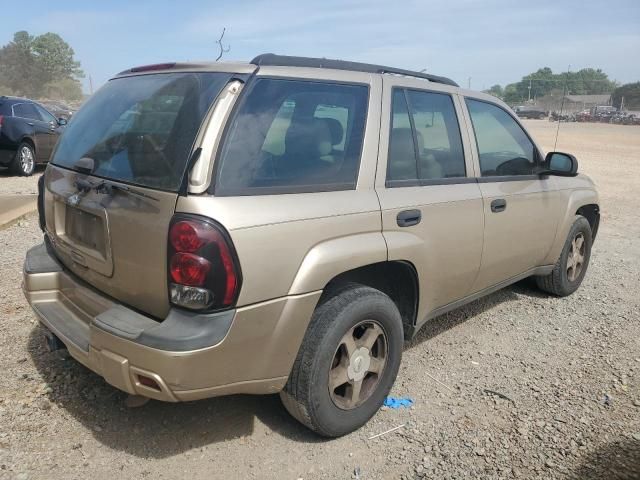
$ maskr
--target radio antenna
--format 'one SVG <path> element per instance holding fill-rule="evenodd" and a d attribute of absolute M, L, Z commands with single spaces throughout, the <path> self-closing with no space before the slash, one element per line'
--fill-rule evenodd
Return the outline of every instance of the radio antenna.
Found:
<path fill-rule="evenodd" d="M 565 80 L 563 87 L 563 92 L 561 104 L 561 108 L 560 113 L 558 117 L 558 121 L 553 151 L 557 150 L 556 149 L 558 138 L 561 120 L 563 112 L 564 103 L 566 95 L 568 81 L 571 65 L 569 64 Z"/>

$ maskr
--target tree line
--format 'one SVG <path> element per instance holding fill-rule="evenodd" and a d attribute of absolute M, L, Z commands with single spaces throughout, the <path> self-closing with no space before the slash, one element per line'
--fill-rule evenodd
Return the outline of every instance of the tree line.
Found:
<path fill-rule="evenodd" d="M 554 73 L 549 67 L 544 67 L 523 77 L 519 82 L 509 84 L 504 87 L 497 84 L 484 91 L 503 100 L 510 105 L 515 105 L 525 103 L 530 100 L 535 100 L 550 94 L 559 98 L 563 95 L 612 94 L 612 105 L 618 108 L 624 107 L 628 110 L 640 110 L 640 82 L 619 85 L 614 81 L 610 80 L 607 74 L 599 69 L 585 68 L 575 72 Z"/>
<path fill-rule="evenodd" d="M 49 32 L 38 36 L 33 36 L 25 31 L 19 31 L 14 34 L 13 40 L 0 48 L 0 95 L 6 94 L 17 95 L 33 98 L 46 98 L 70 100 L 81 100 L 83 95 L 80 80 L 85 75 L 80 67 L 80 62 L 74 59 L 74 50 L 57 34 Z"/>

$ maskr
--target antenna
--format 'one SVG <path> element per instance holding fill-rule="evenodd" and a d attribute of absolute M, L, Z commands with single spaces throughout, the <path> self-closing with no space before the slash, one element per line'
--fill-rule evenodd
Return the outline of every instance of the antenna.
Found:
<path fill-rule="evenodd" d="M 556 149 L 559 131 L 560 127 L 561 119 L 563 111 L 564 103 L 566 95 L 566 89 L 568 82 L 568 81 L 571 65 L 569 64 L 568 68 L 567 73 L 563 87 L 563 92 L 561 104 L 561 108 L 560 113 L 558 117 L 558 123 L 557 127 L 556 134 L 553 151 L 557 150 Z"/>

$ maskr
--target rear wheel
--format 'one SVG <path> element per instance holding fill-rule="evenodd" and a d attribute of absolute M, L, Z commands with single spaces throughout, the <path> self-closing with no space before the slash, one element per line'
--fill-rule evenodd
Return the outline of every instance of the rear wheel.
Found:
<path fill-rule="evenodd" d="M 537 284 L 540 289 L 558 296 L 566 296 L 571 294 L 578 289 L 586 273 L 589 264 L 592 242 L 592 233 L 590 225 L 586 218 L 578 216 L 573 224 L 566 241 L 559 259 L 555 265 L 553 270 L 549 275 L 536 277 Z"/>
<path fill-rule="evenodd" d="M 19 146 L 12 164 L 11 169 L 13 173 L 24 176 L 29 176 L 33 174 L 35 167 L 35 152 L 33 148 L 29 143 L 23 142 Z"/>
<path fill-rule="evenodd" d="M 312 430 L 323 436 L 336 437 L 352 432 L 366 423 L 379 409 L 395 380 L 401 360 L 403 340 L 402 320 L 395 304 L 386 294 L 369 287 L 358 285 L 351 285 L 332 296 L 317 308 L 299 351 L 288 381 L 280 396 L 285 407 L 295 418 Z"/>

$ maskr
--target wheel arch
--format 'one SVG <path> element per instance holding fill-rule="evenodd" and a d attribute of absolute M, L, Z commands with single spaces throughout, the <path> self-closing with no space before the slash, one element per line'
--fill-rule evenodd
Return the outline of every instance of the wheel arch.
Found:
<path fill-rule="evenodd" d="M 551 265 L 555 264 L 560 255 L 566 239 L 571 227 L 575 221 L 576 216 L 585 216 L 592 226 L 592 232 L 595 224 L 596 233 L 599 225 L 599 200 L 597 192 L 591 188 L 580 188 L 575 190 L 571 191 L 566 200 L 566 207 L 564 215 L 561 219 L 556 231 L 556 235 L 552 246 L 548 254 L 543 262 L 543 265 Z M 592 225 L 591 221 L 595 222 Z"/>
<path fill-rule="evenodd" d="M 600 206 L 596 203 L 590 203 L 582 206 L 575 211 L 576 215 L 580 215 L 584 217 L 588 220 L 591 227 L 592 233 L 592 240 L 595 240 L 599 228 L 600 218 Z"/>
<path fill-rule="evenodd" d="M 34 151 L 34 155 L 38 156 L 37 155 L 37 146 L 35 140 L 30 136 L 26 135 L 21 138 L 20 143 L 27 143 L 32 147 Z"/>
<path fill-rule="evenodd" d="M 379 262 L 362 266 L 343 272 L 335 276 L 325 285 L 319 304 L 329 298 L 342 289 L 353 283 L 371 287 L 381 291 L 390 297 L 397 307 L 402 317 L 403 327 L 405 340 L 411 339 L 415 331 L 416 317 L 418 309 L 419 289 L 419 279 L 416 269 L 410 262 L 398 260 Z"/>

